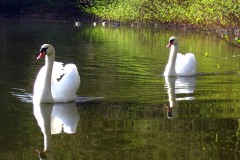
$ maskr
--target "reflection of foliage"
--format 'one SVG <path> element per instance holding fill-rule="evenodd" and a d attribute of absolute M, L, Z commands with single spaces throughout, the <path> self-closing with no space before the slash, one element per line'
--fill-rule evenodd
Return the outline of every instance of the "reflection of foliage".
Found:
<path fill-rule="evenodd" d="M 77 7 L 86 12 L 103 19 L 114 20 L 129 22 L 153 23 L 177 24 L 181 24 L 185 26 L 191 25 L 196 26 L 213 34 L 222 39 L 229 44 L 240 48 L 240 4 L 238 0 L 227 0 L 223 1 L 209 0 L 198 0 L 194 1 L 190 0 L 123 0 L 119 1 L 113 0 L 72 0 L 68 1 L 50 0 L 28 0 L 24 1 L 14 0 L 4 0 L 0 5 L 1 12 L 2 16 L 9 16 L 18 14 L 26 10 L 38 11 L 40 12 L 48 10 L 62 13 L 67 12 L 75 7 Z"/>
<path fill-rule="evenodd" d="M 82 42 L 77 42 L 85 45 L 82 50 L 87 49 L 86 54 L 84 58 L 91 58 L 91 62 L 95 65 L 91 65 L 88 63 L 83 65 L 86 65 L 86 68 L 80 72 L 85 72 L 93 76 L 92 79 L 97 79 L 102 82 L 93 88 L 91 89 L 96 90 L 95 87 L 99 87 L 99 89 L 104 89 L 117 91 L 118 96 L 124 96 L 129 100 L 133 97 L 139 99 L 147 99 L 147 96 L 143 97 L 141 95 L 149 93 L 149 94 L 153 91 L 149 88 L 145 88 L 142 84 L 148 83 L 149 84 L 161 81 L 152 77 L 152 73 L 159 74 L 159 70 L 155 68 L 159 63 L 159 34 L 152 32 L 148 32 L 145 28 L 135 30 L 129 29 L 123 29 L 109 28 L 98 26 L 100 27 L 88 28 L 81 30 L 77 30 L 77 39 Z M 90 82 L 87 86 L 89 91 L 92 86 Z M 134 92 L 137 88 L 142 89 L 138 93 Z M 111 97 L 115 97 L 114 92 L 109 95 Z M 146 45 L 147 43 L 151 43 L 151 45 Z M 106 77 L 108 77 L 108 81 L 106 81 Z M 164 47 L 161 49 L 166 50 Z M 162 37 L 162 38 L 164 42 L 164 37 Z M 167 54 L 163 55 L 167 57 Z"/>
<path fill-rule="evenodd" d="M 221 120 L 221 116 L 225 117 L 224 114 L 229 114 L 229 110 L 225 106 L 221 106 L 221 102 L 216 105 L 215 100 L 206 101 L 180 102 L 179 115 L 178 119 L 169 120 L 164 118 L 165 114 L 160 105 L 158 105 L 131 103 L 101 103 L 89 105 L 89 104 L 80 106 L 80 116 L 82 121 L 80 134 L 76 138 L 82 147 L 80 150 L 84 150 L 88 152 L 87 148 L 91 148 L 92 151 L 97 153 L 99 149 L 107 150 L 114 154 L 118 153 L 137 156 L 148 156 L 152 159 L 169 159 L 180 155 L 184 159 L 192 159 L 197 157 L 201 159 L 203 149 L 205 153 L 211 153 L 221 149 L 230 150 L 235 149 L 237 120 L 232 118 Z M 212 159 L 215 159 L 217 155 L 211 154 Z M 240 111 L 235 111 L 237 115 Z M 209 102 L 207 106 L 205 102 Z"/>

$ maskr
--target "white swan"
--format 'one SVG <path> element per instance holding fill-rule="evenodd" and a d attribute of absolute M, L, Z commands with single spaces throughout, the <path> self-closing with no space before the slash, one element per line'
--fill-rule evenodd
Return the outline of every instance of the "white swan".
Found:
<path fill-rule="evenodd" d="M 170 52 L 169 59 L 164 72 L 164 76 L 192 76 L 196 75 L 196 68 L 197 62 L 193 53 L 188 53 L 184 55 L 180 53 L 176 53 L 178 52 L 178 41 L 176 37 L 170 37 L 169 42 L 169 43 L 167 46 L 167 48 L 171 47 L 170 50 Z"/>
<path fill-rule="evenodd" d="M 63 63 L 54 61 L 55 59 L 55 51 L 52 45 L 48 44 L 43 44 L 40 50 L 40 54 L 37 59 L 40 59 L 45 57 L 45 66 L 42 67 L 38 74 L 34 85 L 33 100 L 34 103 L 49 103 L 62 102 L 66 103 L 67 102 L 74 101 L 76 98 L 76 92 L 79 87 L 80 83 L 80 77 L 78 73 L 77 67 L 73 64 L 69 64 L 65 65 Z"/>

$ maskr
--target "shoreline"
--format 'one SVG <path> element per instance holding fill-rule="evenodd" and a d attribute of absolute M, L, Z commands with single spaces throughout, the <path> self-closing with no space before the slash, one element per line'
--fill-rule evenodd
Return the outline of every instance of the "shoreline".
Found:
<path fill-rule="evenodd" d="M 32 21 L 55 22 L 71 22 L 73 23 L 77 21 L 84 23 L 102 22 L 105 20 L 97 17 L 86 13 L 75 7 L 67 6 L 61 9 L 57 9 L 52 6 L 47 6 L 41 3 L 41 5 L 29 8 L 21 9 L 13 13 L 9 13 L 5 14 L 0 12 L 0 20 L 11 20 L 28 21 L 26 22 Z M 164 22 L 153 22 L 155 21 L 147 22 L 140 22 L 136 21 L 130 22 L 122 22 L 121 20 L 121 24 L 136 27 L 157 27 L 174 28 L 172 29 L 180 28 L 184 30 L 189 30 L 202 31 L 217 37 L 223 40 L 228 44 L 235 47 L 240 48 L 240 27 L 233 31 L 231 28 L 222 28 L 218 26 L 213 26 L 209 29 L 208 27 L 203 24 L 197 25 L 182 22 L 178 23 Z M 117 21 L 111 20 L 106 20 L 109 23 L 113 23 Z M 47 8 L 45 10 L 41 10 L 42 6 Z"/>

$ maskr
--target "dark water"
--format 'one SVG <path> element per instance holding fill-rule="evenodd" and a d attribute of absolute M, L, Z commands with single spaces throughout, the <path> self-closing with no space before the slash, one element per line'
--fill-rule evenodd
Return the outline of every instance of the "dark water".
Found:
<path fill-rule="evenodd" d="M 229 46 L 217 38 L 195 31 L 174 30 L 161 28 L 133 28 L 125 26 L 118 28 L 84 25 L 78 29 L 71 23 L 35 22 L 21 22 L 3 21 L 0 25 L 0 97 L 0 159 L 7 160 L 20 160 L 39 159 L 35 149 L 42 149 L 46 146 L 52 150 L 51 158 L 58 160 L 63 159 L 67 160 L 84 159 L 128 160 L 191 159 L 240 159 L 240 148 L 239 144 L 240 134 L 240 104 L 239 100 L 240 80 L 240 67 L 239 62 L 240 50 Z M 35 61 L 42 43 L 51 43 L 56 49 L 56 60 L 66 63 L 76 63 L 81 77 L 81 85 L 77 93 L 78 97 L 78 103 L 33 106 L 31 99 L 33 85 L 37 74 L 44 61 Z M 194 52 L 197 59 L 199 76 L 190 78 L 166 79 L 161 75 L 167 62 L 169 50 L 165 48 L 168 38 L 172 35 L 177 36 L 180 42 L 180 52 Z"/>

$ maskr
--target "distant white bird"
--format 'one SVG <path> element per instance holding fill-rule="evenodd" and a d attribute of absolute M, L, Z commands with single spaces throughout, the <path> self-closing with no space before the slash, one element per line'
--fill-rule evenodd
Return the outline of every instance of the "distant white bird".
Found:
<path fill-rule="evenodd" d="M 81 22 L 79 22 L 75 21 L 75 26 L 80 27 L 81 26 Z"/>
<path fill-rule="evenodd" d="M 96 26 L 97 24 L 97 22 L 93 22 L 93 26 Z"/>
<path fill-rule="evenodd" d="M 105 22 L 102 22 L 102 26 L 106 26 L 107 22 L 103 21 Z"/>

